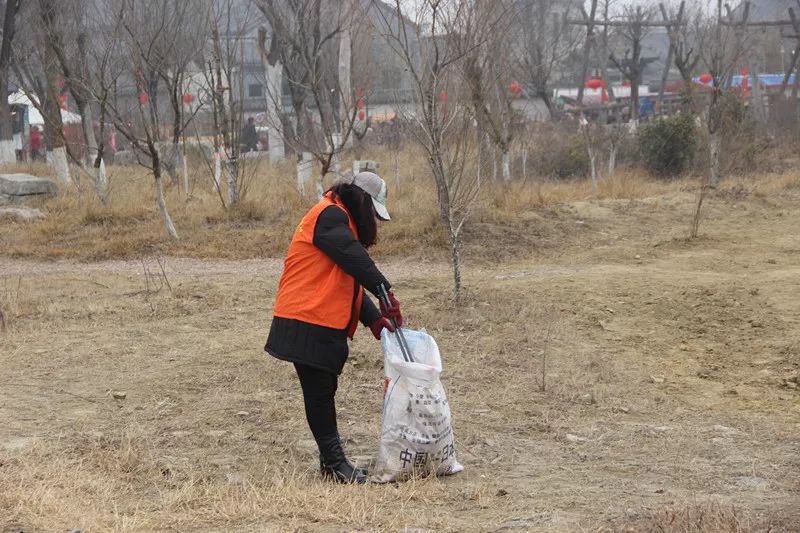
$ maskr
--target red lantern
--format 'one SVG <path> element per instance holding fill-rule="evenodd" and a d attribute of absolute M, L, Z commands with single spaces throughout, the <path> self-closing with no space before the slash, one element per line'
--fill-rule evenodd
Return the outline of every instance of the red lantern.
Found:
<path fill-rule="evenodd" d="M 708 84 L 712 82 L 714 80 L 713 79 L 712 75 L 708 73 L 704 73 L 699 77 L 699 81 L 704 84 Z"/>
<path fill-rule="evenodd" d="M 185 93 L 183 96 L 183 103 L 188 105 L 192 103 L 194 99 L 194 96 L 190 93 Z"/>
<path fill-rule="evenodd" d="M 140 105 L 145 105 L 148 101 L 148 95 L 145 93 L 140 93 L 139 96 L 139 101 Z"/>
<path fill-rule="evenodd" d="M 60 109 L 65 110 L 69 109 L 68 108 L 67 102 L 68 96 L 64 94 L 65 95 L 59 95 L 58 97 L 59 105 Z"/>
<path fill-rule="evenodd" d="M 442 103 L 445 103 L 447 99 L 447 94 L 445 90 L 442 90 L 440 93 L 440 99 Z"/>
<path fill-rule="evenodd" d="M 508 87 L 508 89 L 511 95 L 516 98 L 520 96 L 522 92 L 522 86 L 521 84 L 517 82 L 512 82 Z"/>
<path fill-rule="evenodd" d="M 363 110 L 359 110 L 358 113 L 358 120 L 363 122 L 365 120 L 366 116 L 365 112 Z"/>
<path fill-rule="evenodd" d="M 359 98 L 357 101 L 357 109 L 363 109 L 364 107 L 364 103 L 362 98 Z"/>
<path fill-rule="evenodd" d="M 601 79 L 594 78 L 589 80 L 586 83 L 586 87 L 592 89 L 598 89 L 602 87 L 603 87 L 604 83 Z"/>

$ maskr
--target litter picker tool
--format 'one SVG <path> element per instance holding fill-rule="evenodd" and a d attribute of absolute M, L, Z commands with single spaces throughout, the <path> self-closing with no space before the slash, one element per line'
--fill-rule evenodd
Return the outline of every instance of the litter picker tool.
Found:
<path fill-rule="evenodd" d="M 403 357 L 406 362 L 414 362 L 414 359 L 409 348 L 404 335 L 402 329 L 398 324 L 395 318 L 391 318 L 390 320 L 395 330 L 395 334 L 397 337 L 398 343 L 401 349 Z M 385 308 L 391 307 L 389 296 L 384 284 L 379 284 L 379 296 Z"/>

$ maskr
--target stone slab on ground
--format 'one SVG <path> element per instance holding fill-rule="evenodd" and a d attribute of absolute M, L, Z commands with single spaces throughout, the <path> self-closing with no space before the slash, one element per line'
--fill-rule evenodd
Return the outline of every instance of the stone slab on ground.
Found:
<path fill-rule="evenodd" d="M 12 219 L 10 220 L 25 222 L 43 219 L 45 218 L 45 214 L 41 211 L 37 209 L 25 207 L 0 207 L 0 221 L 7 219 Z"/>
<path fill-rule="evenodd" d="M 58 193 L 58 187 L 56 183 L 46 178 L 37 177 L 27 174 L 18 173 L 16 174 L 0 174 L 0 200 L 5 200 L 6 203 L 17 203 L 20 201 L 34 197 L 53 196 Z"/>

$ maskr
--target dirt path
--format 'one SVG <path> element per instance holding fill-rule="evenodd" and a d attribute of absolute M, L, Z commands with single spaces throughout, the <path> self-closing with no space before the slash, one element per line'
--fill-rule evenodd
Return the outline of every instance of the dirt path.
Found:
<path fill-rule="evenodd" d="M 168 286 L 158 262 L 44 263 L 0 258 L 0 291 L 10 330 L 0 338 L 0 527 L 4 530 L 265 530 L 374 531 L 412 529 L 462 531 L 594 529 L 607 526 L 649 530 L 673 520 L 682 527 L 701 523 L 703 531 L 758 528 L 792 531 L 800 521 L 800 395 L 797 382 L 800 359 L 800 214 L 790 203 L 736 200 L 712 205 L 703 239 L 690 243 L 681 238 L 686 199 L 670 198 L 638 203 L 577 204 L 563 208 L 583 227 L 580 238 L 558 250 L 511 261 L 474 260 L 466 264 L 467 302 L 455 307 L 449 299 L 450 272 L 446 264 L 390 260 L 381 264 L 398 289 L 412 327 L 427 327 L 441 346 L 464 474 L 448 480 L 427 480 L 393 486 L 333 487 L 317 482 L 313 449 L 291 367 L 265 357 L 261 352 L 281 264 L 277 259 L 229 262 L 163 258 Z M 337 395 L 342 431 L 351 454 L 368 461 L 374 455 L 380 419 L 381 365 L 378 345 L 362 330 L 357 337 Z M 541 391 L 544 355 L 546 390 Z"/>

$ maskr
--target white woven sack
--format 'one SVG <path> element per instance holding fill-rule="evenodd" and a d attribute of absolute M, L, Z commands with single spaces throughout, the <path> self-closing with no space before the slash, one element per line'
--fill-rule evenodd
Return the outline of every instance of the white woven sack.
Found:
<path fill-rule="evenodd" d="M 403 333 L 413 356 L 414 362 L 405 362 L 396 335 L 384 329 L 381 340 L 384 355 L 385 385 L 383 413 L 379 452 L 372 479 L 377 482 L 394 482 L 414 476 L 436 475 L 440 476 L 454 474 L 463 470 L 456 458 L 450 410 L 445 391 L 439 379 L 442 369 L 440 354 L 434 339 L 424 331 L 403 329 Z"/>

